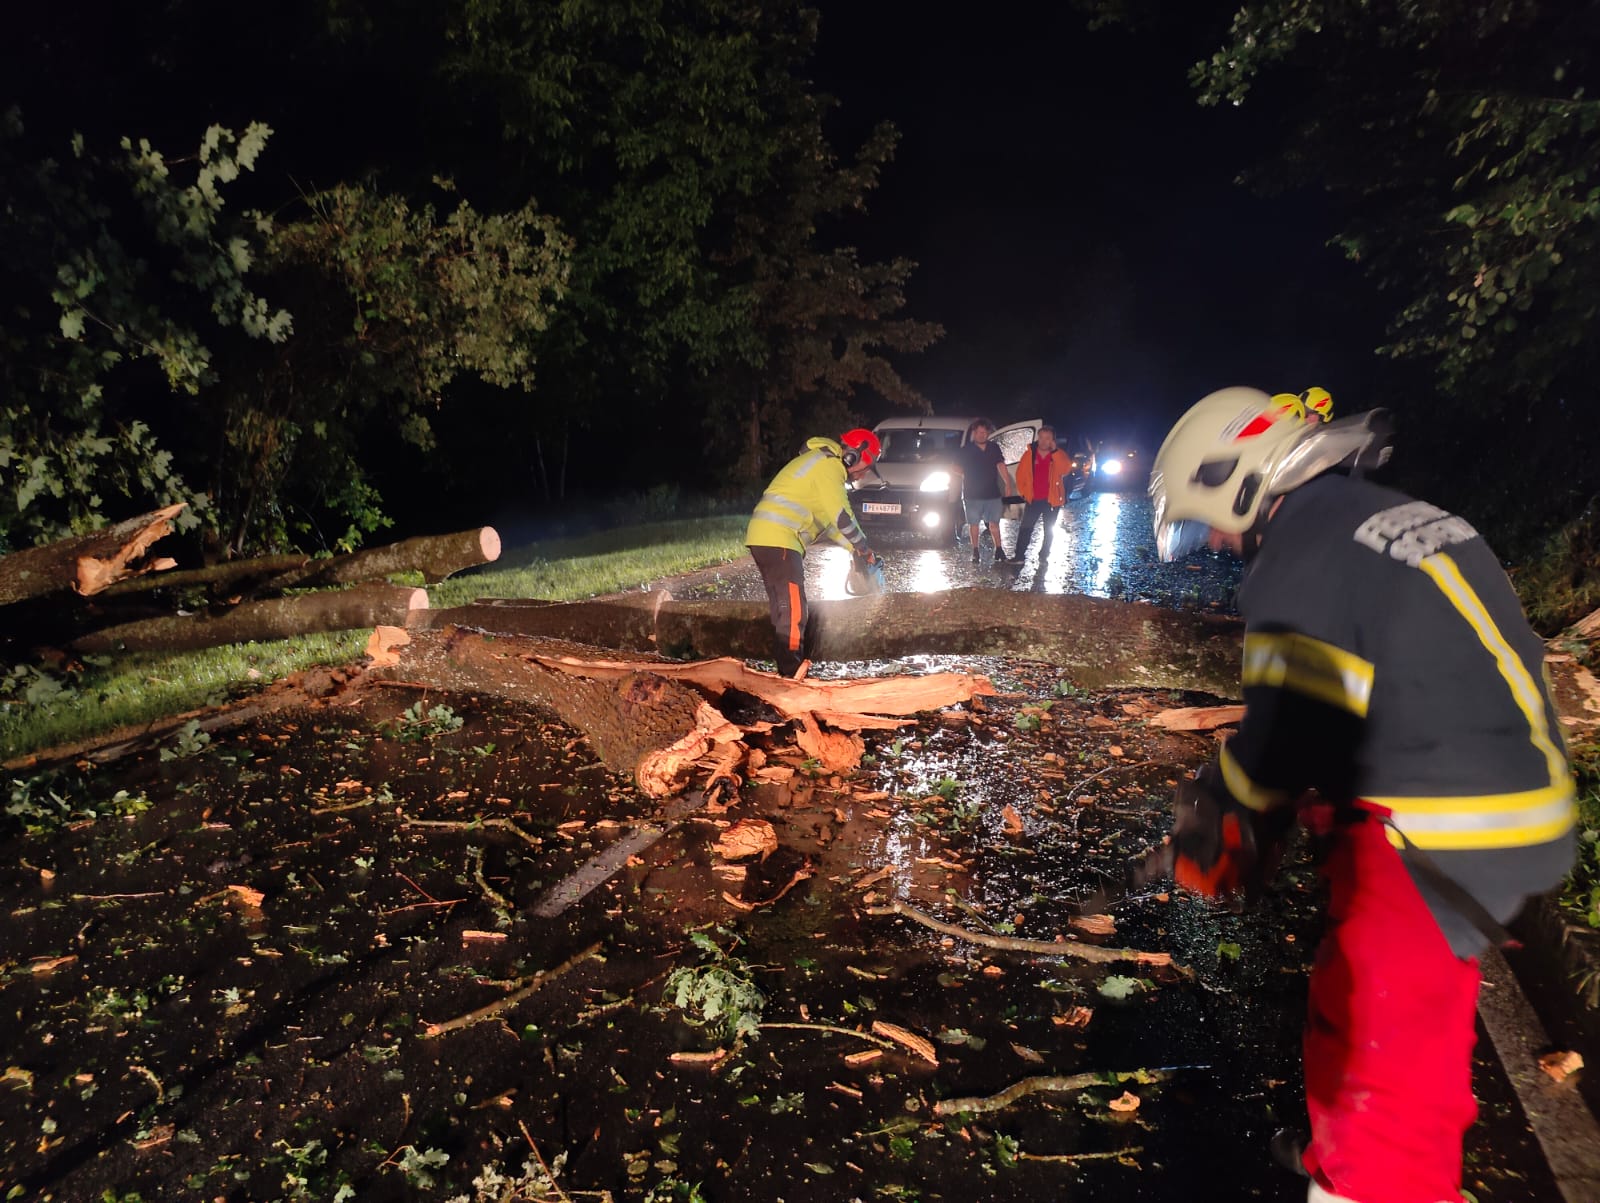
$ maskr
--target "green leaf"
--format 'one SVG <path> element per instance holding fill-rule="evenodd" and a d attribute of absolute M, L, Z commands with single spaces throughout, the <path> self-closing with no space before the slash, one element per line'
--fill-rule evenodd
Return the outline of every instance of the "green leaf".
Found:
<path fill-rule="evenodd" d="M 1141 991 L 1143 987 L 1140 979 L 1119 975 L 1112 975 L 1103 980 L 1097 987 L 1101 996 L 1113 1000 L 1124 1000 Z"/>

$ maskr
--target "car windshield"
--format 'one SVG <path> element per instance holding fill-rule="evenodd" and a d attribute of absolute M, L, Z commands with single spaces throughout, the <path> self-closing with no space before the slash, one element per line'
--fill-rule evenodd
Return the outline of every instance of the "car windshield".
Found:
<path fill-rule="evenodd" d="M 947 459 L 954 455 L 960 448 L 963 432 L 958 430 L 913 429 L 879 431 L 882 444 L 881 463 L 918 463 Z"/>

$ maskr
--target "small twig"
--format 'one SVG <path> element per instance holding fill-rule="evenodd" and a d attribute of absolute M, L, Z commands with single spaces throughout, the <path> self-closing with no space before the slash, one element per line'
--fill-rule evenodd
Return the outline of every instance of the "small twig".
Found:
<path fill-rule="evenodd" d="M 1024 1160 L 1062 1164 L 1074 1164 L 1081 1161 L 1106 1160 L 1128 1161 L 1132 1156 L 1144 1152 L 1143 1146 L 1131 1146 L 1118 1150 L 1069 1154 L 1036 1154 L 1020 1151 L 1015 1154 L 1016 1160 Z"/>
<path fill-rule="evenodd" d="M 729 904 L 742 911 L 750 911 L 775 904 L 801 882 L 809 879 L 815 874 L 810 861 L 796 870 L 789 882 L 770 898 L 752 903 L 739 898 L 727 891 L 723 891 L 723 897 Z"/>
<path fill-rule="evenodd" d="M 570 1199 L 557 1182 L 554 1174 L 546 1162 L 528 1130 L 524 1121 L 519 1118 L 518 1123 L 519 1128 L 543 1171 L 560 1200 L 564 1203 L 571 1203 Z"/>
<path fill-rule="evenodd" d="M 131 1071 L 144 1077 L 153 1085 L 157 1093 L 156 1104 L 159 1105 L 163 1103 L 165 1098 L 165 1093 L 163 1085 L 155 1073 L 143 1065 L 131 1062 L 128 1067 Z"/>
<path fill-rule="evenodd" d="M 758 1025 L 761 1030 L 776 1029 L 807 1030 L 839 1034 L 857 1038 L 890 1050 L 898 1048 L 894 1042 L 863 1031 L 840 1026 L 805 1022 L 763 1022 Z"/>
<path fill-rule="evenodd" d="M 96 901 L 113 900 L 136 899 L 168 896 L 169 891 L 153 891 L 149 892 L 100 894 L 73 894 L 69 897 L 74 901 Z"/>
<path fill-rule="evenodd" d="M 543 841 L 538 837 L 531 835 L 520 828 L 511 819 L 500 817 L 481 817 L 471 820 L 425 820 L 412 818 L 401 811 L 400 817 L 403 824 L 407 825 L 447 830 L 470 831 L 490 828 L 507 830 L 535 848 L 543 849 Z"/>
<path fill-rule="evenodd" d="M 508 996 L 468 1013 L 442 1023 L 426 1025 L 422 1035 L 427 1038 L 437 1037 L 447 1032 L 467 1027 L 497 1015 L 515 1006 L 529 997 L 547 983 L 562 975 L 581 962 L 598 953 L 602 943 L 595 942 L 564 963 L 547 971 L 542 971 L 525 980 L 526 984 Z"/>
<path fill-rule="evenodd" d="M 492 903 L 507 917 L 512 909 L 511 902 L 488 884 L 483 872 L 483 851 L 481 847 L 475 847 L 470 850 L 469 855 L 475 882 Z"/>
<path fill-rule="evenodd" d="M 1057 798 L 1070 800 L 1087 786 L 1092 781 L 1106 774 L 1116 770 L 1128 770 L 1152 766 L 1162 762 L 1147 760 L 1142 762 L 1120 763 L 1114 763 L 1092 774 L 1070 790 Z"/>
<path fill-rule="evenodd" d="M 435 904 L 442 905 L 441 901 L 435 898 L 414 881 L 413 879 L 403 872 L 397 871 L 397 875 L 430 902 Z"/>
<path fill-rule="evenodd" d="M 934 1113 L 941 1116 L 965 1113 L 980 1113 L 1001 1110 L 1031 1094 L 1041 1092 L 1074 1092 L 1098 1086 L 1120 1084 L 1131 1081 L 1145 1084 L 1169 1080 L 1173 1073 L 1163 1070 L 1137 1070 L 1124 1072 L 1095 1072 L 1066 1076 L 1038 1076 L 1026 1078 L 991 1096 L 942 1099 L 935 1103 Z"/>
<path fill-rule="evenodd" d="M 1056 941 L 1034 940 L 1015 937 L 993 936 L 940 921 L 900 900 L 895 900 L 886 906 L 865 908 L 865 913 L 874 916 L 899 915 L 913 920 L 939 933 L 987 947 L 1036 955 L 1056 956 L 1099 963 L 1133 962 L 1161 966 L 1172 966 L 1172 959 L 1169 953 L 1099 946 L 1064 940 Z"/>
<path fill-rule="evenodd" d="M 377 797 L 370 797 L 362 800 L 338 805 L 312 809 L 309 813 L 314 816 L 318 816 L 337 813 L 369 806 L 377 801 Z"/>

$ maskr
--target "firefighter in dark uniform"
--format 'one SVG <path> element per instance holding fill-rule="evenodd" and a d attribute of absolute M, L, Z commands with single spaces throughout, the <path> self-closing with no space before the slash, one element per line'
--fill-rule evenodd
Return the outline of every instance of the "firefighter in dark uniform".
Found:
<path fill-rule="evenodd" d="M 1238 600 L 1245 623 L 1242 681 L 1246 714 L 1214 764 L 1180 787 L 1175 802 L 1174 865 L 1179 882 L 1212 894 L 1246 887 L 1267 867 L 1295 815 L 1327 837 L 1328 929 L 1313 966 L 1303 1050 L 1311 1138 L 1292 1160 L 1310 1177 L 1312 1202 L 1429 1203 L 1459 1199 L 1462 1136 L 1475 1117 L 1471 1067 L 1479 954 L 1531 896 L 1558 885 L 1574 860 L 1575 794 L 1556 714 L 1542 671 L 1543 649 L 1494 553 L 1462 518 L 1363 478 L 1387 456 L 1387 429 L 1380 410 L 1320 425 L 1283 420 L 1266 392 L 1232 387 L 1202 398 L 1173 428 L 1155 460 L 1150 486 L 1159 551 L 1172 561 L 1203 545 L 1236 553 L 1249 563 Z"/>
<path fill-rule="evenodd" d="M 782 676 L 795 677 L 806 660 L 809 633 L 809 605 L 805 589 L 804 550 L 821 537 L 851 549 L 858 567 L 882 579 L 882 572 L 851 509 L 845 491 L 847 480 L 858 479 L 869 471 L 881 452 L 879 436 L 868 429 L 853 429 L 839 439 L 811 438 L 805 451 L 780 470 L 767 487 L 748 524 L 746 540 L 766 588 L 776 639 L 776 667 Z"/>

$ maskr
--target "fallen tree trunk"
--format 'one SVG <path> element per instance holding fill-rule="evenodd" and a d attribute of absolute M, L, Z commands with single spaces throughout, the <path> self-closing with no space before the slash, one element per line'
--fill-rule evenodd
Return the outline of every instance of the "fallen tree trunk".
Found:
<path fill-rule="evenodd" d="M 69 645 L 78 652 L 189 650 L 231 643 L 291 638 L 306 633 L 375 627 L 381 625 L 404 626 L 417 612 L 427 610 L 427 593 L 424 589 L 381 585 L 366 585 L 340 591 L 331 591 L 243 603 L 216 615 L 166 616 L 122 624 L 81 636 Z"/>
<path fill-rule="evenodd" d="M 732 723 L 707 702 L 702 690 L 718 696 L 731 688 L 758 697 L 801 726 L 797 738 L 802 750 L 835 771 L 847 771 L 858 764 L 862 745 L 852 730 L 900 726 L 909 714 L 940 708 L 995 691 L 985 679 L 954 673 L 866 681 L 800 682 L 756 672 L 732 660 L 688 665 L 647 657 L 620 659 L 611 651 L 538 638 L 490 637 L 454 626 L 439 630 L 411 630 L 409 641 L 393 648 L 394 664 L 373 668 L 372 677 L 459 692 L 491 695 L 538 705 L 585 734 L 599 760 L 614 771 L 632 776 L 646 794 L 659 798 L 682 790 L 695 766 L 725 775 L 743 759 L 746 729 Z M 844 731 L 824 731 L 818 718 Z"/>
<path fill-rule="evenodd" d="M 1006 655 L 1051 662 L 1084 689 L 1120 686 L 1193 689 L 1230 697 L 1237 694 L 1242 626 L 1237 620 L 1077 595 L 1045 595 L 976 588 L 934 593 L 896 593 L 815 604 L 818 658 L 830 660 L 869 660 L 920 654 Z M 724 656 L 755 659 L 771 658 L 772 634 L 765 602 L 683 601 L 642 595 L 569 603 L 487 601 L 430 613 L 428 625 L 459 624 L 488 632 L 573 639 L 593 645 L 697 659 Z"/>
<path fill-rule="evenodd" d="M 225 560 L 199 568 L 143 576 L 118 583 L 106 591 L 106 596 L 118 596 L 161 589 L 186 589 L 200 587 L 216 591 L 228 590 L 249 594 L 257 591 L 264 582 L 310 565 L 313 561 L 311 556 L 301 553 L 237 560 Z"/>
<path fill-rule="evenodd" d="M 120 580 L 144 572 L 158 571 L 174 566 L 175 560 L 159 559 L 143 565 L 137 564 L 151 545 L 171 531 L 173 519 L 186 507 L 182 502 L 95 531 L 0 557 L 0 606 L 71 588 L 84 597 L 98 593 Z"/>
<path fill-rule="evenodd" d="M 393 573 L 419 571 L 427 583 L 435 583 L 467 568 L 495 561 L 501 553 L 501 539 L 493 527 L 482 527 L 456 533 L 418 537 L 329 559 L 311 561 L 302 568 L 291 570 L 268 582 L 265 587 L 275 589 L 299 588 L 378 581 Z"/>

